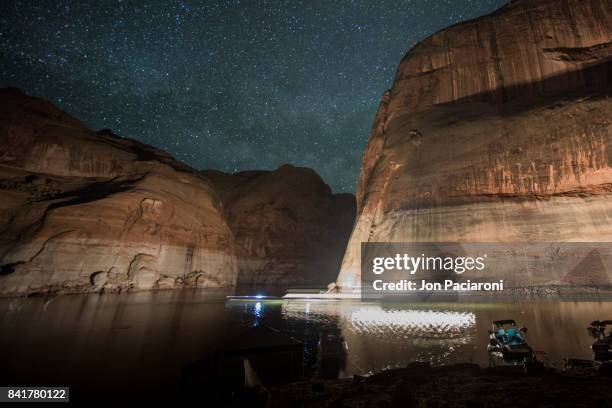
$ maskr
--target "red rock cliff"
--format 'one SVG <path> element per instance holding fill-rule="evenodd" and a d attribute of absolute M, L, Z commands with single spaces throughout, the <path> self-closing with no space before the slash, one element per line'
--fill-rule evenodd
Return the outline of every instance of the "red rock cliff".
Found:
<path fill-rule="evenodd" d="M 347 289 L 359 286 L 359 243 L 369 241 L 472 242 L 538 241 L 606 241 L 612 239 L 611 162 L 612 103 L 609 98 L 612 86 L 612 0 L 517 0 L 489 15 L 445 29 L 415 45 L 402 60 L 397 70 L 393 86 L 383 97 L 364 156 L 357 194 L 358 216 L 337 283 Z M 506 276 L 514 285 L 532 285 L 563 281 L 553 270 L 536 276 Z M 606 275 L 599 283 L 610 283 Z"/>
<path fill-rule="evenodd" d="M 133 140 L 121 138 L 108 131 L 94 132 L 72 117 L 45 101 L 29 97 L 16 89 L 2 89 L 0 96 L 0 296 L 32 293 L 194 287 L 224 287 L 251 283 L 283 285 L 329 282 L 338 269 L 355 214 L 353 195 L 332 195 L 328 187 L 313 170 L 285 166 L 273 172 L 249 172 L 232 175 L 215 172 L 199 172 L 179 162 L 163 151 Z"/>
<path fill-rule="evenodd" d="M 220 202 L 209 182 L 205 178 L 161 151 L 132 140 L 119 138 L 108 132 L 92 132 L 78 121 L 45 101 L 29 97 L 16 90 L 7 89 L 0 91 L 0 186 L 2 193 L 0 208 L 0 263 L 2 267 L 0 278 L 0 293 L 9 294 L 49 291 L 85 291 L 89 290 L 194 286 L 212 287 L 233 285 L 236 281 L 236 263 L 232 245 L 233 237 L 222 216 Z"/>

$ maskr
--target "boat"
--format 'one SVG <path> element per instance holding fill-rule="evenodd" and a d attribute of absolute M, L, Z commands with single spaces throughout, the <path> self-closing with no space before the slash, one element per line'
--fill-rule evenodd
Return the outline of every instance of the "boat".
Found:
<path fill-rule="evenodd" d="M 492 328 L 489 332 L 489 343 L 487 347 L 491 360 L 497 358 L 502 360 L 506 363 L 517 364 L 536 362 L 537 360 L 534 350 L 529 346 L 524 337 L 528 331 L 526 327 L 518 328 L 514 320 L 508 319 L 506 320 L 497 320 L 492 323 Z"/>
<path fill-rule="evenodd" d="M 590 325 L 587 329 L 595 340 L 595 341 L 591 346 L 593 353 L 593 360 L 601 362 L 608 362 L 612 361 L 612 330 L 607 330 L 608 326 L 612 326 L 612 320 L 597 320 L 590 323 Z"/>

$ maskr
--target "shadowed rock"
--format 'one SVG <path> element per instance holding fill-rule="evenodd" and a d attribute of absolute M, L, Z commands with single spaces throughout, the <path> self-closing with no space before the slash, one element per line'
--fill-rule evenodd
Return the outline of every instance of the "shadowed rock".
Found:
<path fill-rule="evenodd" d="M 284 165 L 273 171 L 259 171 L 243 172 L 232 175 L 211 171 L 203 172 L 215 185 L 223 200 L 228 223 L 235 236 L 236 252 L 238 259 L 238 283 L 246 285 L 283 285 L 287 283 L 325 285 L 334 279 L 340 267 L 342 257 L 355 217 L 355 197 L 350 194 L 332 194 L 330 189 L 312 169 Z"/>

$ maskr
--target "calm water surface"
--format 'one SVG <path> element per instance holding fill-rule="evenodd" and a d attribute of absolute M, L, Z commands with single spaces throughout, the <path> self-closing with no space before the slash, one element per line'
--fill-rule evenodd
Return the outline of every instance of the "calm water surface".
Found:
<path fill-rule="evenodd" d="M 275 328 L 304 342 L 306 371 L 309 376 L 339 377 L 372 372 L 418 360 L 440 364 L 456 362 L 472 362 L 487 365 L 488 328 L 493 320 L 512 318 L 529 329 L 528 342 L 551 364 L 560 364 L 564 357 L 590 358 L 591 339 L 585 329 L 593 319 L 612 319 L 612 302 L 540 302 L 439 304 L 435 303 L 405 304 L 383 304 L 359 302 L 305 301 L 225 301 L 226 292 L 190 291 L 143 292 L 118 295 L 69 295 L 52 298 L 0 299 L 0 385 L 69 385 L 82 392 L 133 392 L 147 389 L 171 392 L 178 387 L 183 365 L 206 357 L 255 325 L 265 325 Z M 321 334 L 332 331 L 343 338 L 349 350 L 345 357 L 322 361 L 318 345 Z"/>

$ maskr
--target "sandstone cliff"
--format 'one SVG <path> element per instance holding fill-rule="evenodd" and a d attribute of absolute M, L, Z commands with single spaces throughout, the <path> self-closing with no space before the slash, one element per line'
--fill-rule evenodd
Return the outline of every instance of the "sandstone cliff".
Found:
<path fill-rule="evenodd" d="M 236 264 L 232 246 L 233 237 L 221 214 L 219 201 L 206 179 L 161 151 L 131 140 L 120 138 L 108 132 L 96 133 L 47 102 L 28 97 L 18 90 L 2 90 L 0 97 L 0 186 L 3 198 L 0 205 L 0 266 L 0 293 L 7 294 L 62 290 L 81 290 L 191 286 L 213 287 L 232 285 L 236 280 Z"/>
<path fill-rule="evenodd" d="M 334 280 L 338 272 L 355 217 L 355 197 L 350 194 L 332 194 L 330 189 L 312 169 L 284 165 L 274 171 L 243 172 L 232 175 L 210 171 L 203 172 L 207 178 L 213 181 L 223 201 L 228 223 L 235 236 L 235 248 L 238 261 L 238 284 L 243 285 L 275 285 L 291 282 L 297 284 L 324 285 Z"/>
<path fill-rule="evenodd" d="M 165 152 L 133 140 L 121 138 L 108 131 L 93 132 L 77 120 L 45 101 L 29 97 L 14 89 L 2 89 L 0 93 L 0 276 L 0 295 L 58 292 L 191 287 L 225 287 L 237 284 L 239 265 L 242 281 L 266 281 L 263 277 L 251 279 L 248 272 L 260 274 L 264 269 L 281 285 L 317 281 L 324 270 L 329 281 L 329 264 L 317 264 L 329 255 L 338 269 L 355 211 L 336 213 L 341 197 L 333 196 L 314 171 L 284 167 L 274 172 L 231 175 L 209 172 L 215 180 L 231 179 L 232 190 L 212 183 L 205 175 L 177 161 Z M 316 254 L 308 243 L 310 239 L 330 245 Z M 335 240 L 335 228 L 346 229 L 344 241 Z M 255 261 L 259 267 L 244 268 Z M 223 210 L 226 198 L 230 210 Z M 279 247 L 287 251 L 274 251 Z"/>
<path fill-rule="evenodd" d="M 490 15 L 456 25 L 435 34 L 414 46 L 402 60 L 397 70 L 392 88 L 383 96 L 364 156 L 357 190 L 358 216 L 337 283 L 346 290 L 360 285 L 360 243 L 369 241 L 424 242 L 612 241 L 612 145 L 612 103 L 609 98 L 612 86 L 612 0 L 516 0 Z M 530 276 L 507 276 L 516 285 L 533 285 L 564 281 L 552 273 Z M 602 274 L 596 283 L 609 284 L 610 277 Z"/>

